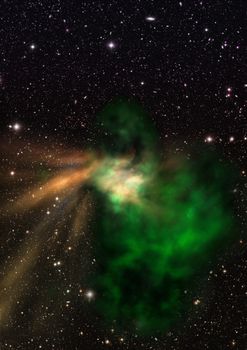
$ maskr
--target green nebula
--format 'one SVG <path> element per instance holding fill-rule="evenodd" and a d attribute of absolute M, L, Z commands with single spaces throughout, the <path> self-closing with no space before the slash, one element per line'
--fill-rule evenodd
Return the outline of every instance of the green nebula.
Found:
<path fill-rule="evenodd" d="M 98 117 L 97 124 L 97 129 L 99 130 L 98 141 L 98 148 L 109 155 L 113 156 L 117 156 L 133 151 L 135 152 L 135 162 L 139 161 L 144 154 L 155 151 L 157 141 L 157 136 L 153 125 L 143 109 L 136 103 L 132 100 L 127 100 L 119 98 L 106 105 L 105 107 Z"/>
<path fill-rule="evenodd" d="M 219 250 L 228 244 L 233 234 L 234 224 L 231 188 L 234 176 L 230 168 L 206 152 L 199 152 L 189 160 L 184 157 L 174 157 L 162 164 L 158 152 L 156 132 L 141 109 L 131 102 L 120 99 L 109 105 L 99 117 L 105 137 L 101 138 L 102 148 L 107 155 L 101 169 L 94 175 L 95 195 L 97 205 L 96 216 L 96 246 L 95 251 L 98 268 L 92 282 L 97 294 L 96 307 L 106 322 L 116 322 L 119 327 L 126 329 L 133 328 L 144 334 L 167 330 L 176 323 L 191 305 L 191 300 L 186 299 L 184 291 L 195 289 L 198 282 L 204 275 Z"/>

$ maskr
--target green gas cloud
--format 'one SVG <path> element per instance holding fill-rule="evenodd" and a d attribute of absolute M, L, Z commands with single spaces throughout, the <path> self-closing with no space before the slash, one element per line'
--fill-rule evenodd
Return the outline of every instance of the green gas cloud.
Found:
<path fill-rule="evenodd" d="M 199 152 L 189 160 L 184 157 L 171 156 L 166 162 L 162 162 L 157 141 L 158 137 L 150 121 L 140 107 L 133 102 L 119 99 L 107 106 L 99 116 L 101 134 L 99 146 L 106 156 L 103 165 L 95 175 L 93 180 L 95 187 L 95 199 L 97 209 L 96 232 L 96 259 L 98 263 L 98 270 L 94 277 L 93 284 L 97 293 L 96 308 L 106 322 L 116 321 L 119 327 L 137 329 L 140 333 L 147 334 L 158 331 L 165 331 L 172 327 L 191 306 L 192 301 L 185 297 L 184 290 L 193 291 L 199 280 L 204 277 L 217 252 L 225 246 L 233 236 L 235 223 L 233 218 L 231 190 L 234 177 L 231 169 L 206 151 Z"/>

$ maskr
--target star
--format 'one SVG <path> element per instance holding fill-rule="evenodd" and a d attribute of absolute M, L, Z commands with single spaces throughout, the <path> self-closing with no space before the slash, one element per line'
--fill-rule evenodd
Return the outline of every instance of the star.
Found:
<path fill-rule="evenodd" d="M 87 292 L 86 290 L 85 297 L 89 300 L 87 301 L 91 301 L 95 296 L 95 295 L 94 291 L 90 290 L 88 290 Z"/>
<path fill-rule="evenodd" d="M 112 50 L 116 48 L 116 43 L 113 41 L 111 41 L 107 43 L 107 47 Z"/>
<path fill-rule="evenodd" d="M 13 129 L 15 131 L 19 131 L 21 128 L 21 124 L 20 124 L 16 122 L 15 124 L 11 125 L 9 125 L 9 129 Z"/>
<path fill-rule="evenodd" d="M 205 142 L 208 143 L 212 143 L 214 141 L 213 137 L 209 135 L 209 136 L 206 137 Z"/>
<path fill-rule="evenodd" d="M 32 43 L 31 45 L 30 43 L 30 48 L 32 51 L 36 49 L 37 45 L 36 47 L 36 44 Z"/>

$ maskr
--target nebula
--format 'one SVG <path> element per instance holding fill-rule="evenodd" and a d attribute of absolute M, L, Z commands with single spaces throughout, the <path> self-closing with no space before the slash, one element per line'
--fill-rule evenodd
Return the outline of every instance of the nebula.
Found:
<path fill-rule="evenodd" d="M 95 251 L 98 268 L 93 283 L 100 297 L 96 300 L 96 308 L 106 322 L 117 322 L 120 328 L 135 329 L 141 333 L 148 334 L 158 331 L 166 331 L 175 324 L 179 322 L 191 305 L 191 301 L 186 298 L 185 291 L 194 289 L 199 280 L 202 279 L 216 255 L 229 241 L 235 232 L 232 208 L 232 194 L 230 190 L 234 176 L 233 171 L 228 166 L 217 161 L 215 156 L 202 152 L 190 160 L 175 156 L 165 162 L 161 161 L 156 142 L 157 136 L 153 128 L 149 126 L 145 114 L 133 102 L 129 103 L 123 100 L 118 100 L 109 105 L 100 116 L 103 137 L 101 147 L 112 160 L 106 162 L 96 175 L 97 220 L 95 226 L 95 234 L 97 243 Z"/>
<path fill-rule="evenodd" d="M 11 223 L 13 217 L 30 225 L 35 221 L 32 229 L 21 236 L 17 250 L 7 232 L 1 235 L 1 243 L 5 247 L 6 257 L 1 266 L 4 273 L 0 281 L 0 328 L 7 328 L 14 322 L 16 310 L 35 285 L 35 269 L 38 263 L 55 267 L 59 270 L 64 261 L 68 261 L 68 255 L 78 261 L 79 249 L 88 249 L 82 242 L 86 241 L 89 230 L 94 231 L 90 241 L 96 268 L 82 277 L 81 268 L 73 269 L 73 280 L 78 282 L 80 293 L 87 288 L 80 287 L 85 278 L 90 289 L 84 296 L 94 302 L 95 312 L 106 325 L 114 324 L 121 329 L 148 335 L 159 331 L 164 332 L 185 319 L 191 304 L 191 299 L 185 294 L 185 290 L 196 291 L 196 286 L 205 275 L 217 254 L 227 246 L 235 234 L 236 223 L 234 218 L 232 192 L 235 175 L 232 169 L 215 155 L 198 148 L 191 156 L 171 154 L 163 157 L 165 151 L 158 141 L 158 135 L 150 119 L 137 103 L 122 98 L 109 103 L 98 116 L 95 126 L 96 140 L 94 146 L 84 150 L 49 147 L 49 151 L 44 153 L 42 147 L 34 144 L 3 146 L 0 150 L 14 159 L 15 169 L 9 176 L 3 175 L 1 179 L 11 195 L 2 203 L 1 212 L 3 219 Z M 43 284 L 39 281 L 39 296 L 49 294 L 44 272 Z"/>

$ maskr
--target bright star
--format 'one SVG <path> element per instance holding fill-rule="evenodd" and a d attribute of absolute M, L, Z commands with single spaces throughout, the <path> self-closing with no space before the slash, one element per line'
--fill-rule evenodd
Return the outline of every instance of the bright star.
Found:
<path fill-rule="evenodd" d="M 32 50 L 35 50 L 36 48 L 36 46 L 33 42 L 30 46 L 31 51 Z"/>
<path fill-rule="evenodd" d="M 107 43 L 107 47 L 110 49 L 112 49 L 116 48 L 116 44 L 112 41 L 111 41 Z"/>
<path fill-rule="evenodd" d="M 207 136 L 205 140 L 205 142 L 209 143 L 213 142 L 213 137 L 211 136 Z"/>
<path fill-rule="evenodd" d="M 12 126 L 15 131 L 16 131 L 20 130 L 21 126 L 19 123 L 16 123 Z"/>
<path fill-rule="evenodd" d="M 90 290 L 88 290 L 85 294 L 86 298 L 90 301 L 94 298 L 95 294 L 94 291 Z"/>

